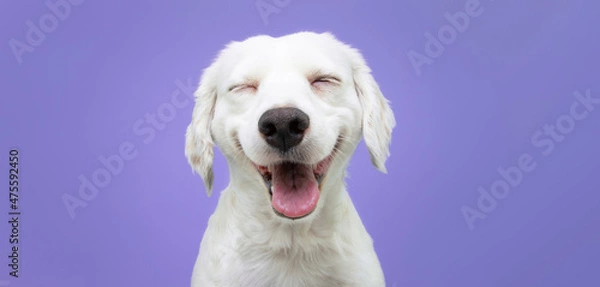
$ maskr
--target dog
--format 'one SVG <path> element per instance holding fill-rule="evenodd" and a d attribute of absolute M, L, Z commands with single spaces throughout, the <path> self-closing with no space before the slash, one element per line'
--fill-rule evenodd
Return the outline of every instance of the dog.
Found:
<path fill-rule="evenodd" d="M 214 145 L 218 147 L 228 163 L 230 177 L 228 186 L 222 193 L 204 234 L 191 279 L 191 287 L 221 286 L 271 286 L 280 287 L 311 286 L 385 286 L 384 276 L 370 236 L 365 229 L 346 189 L 344 179 L 351 156 L 363 136 L 372 164 L 380 171 L 387 174 L 385 162 L 389 155 L 392 131 L 396 123 L 389 101 L 383 96 L 361 53 L 328 33 L 301 32 L 275 38 L 264 34 L 228 44 L 204 71 L 194 95 L 196 100 L 191 122 L 186 131 L 185 154 L 193 170 L 201 176 L 209 197 L 213 187 L 213 173 Z"/>

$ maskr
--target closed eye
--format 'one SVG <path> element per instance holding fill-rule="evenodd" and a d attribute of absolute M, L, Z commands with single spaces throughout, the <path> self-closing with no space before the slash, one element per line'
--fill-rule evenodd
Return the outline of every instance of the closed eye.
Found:
<path fill-rule="evenodd" d="M 312 81 L 313 85 L 315 83 L 327 83 L 331 82 L 331 79 L 326 77 L 321 77 L 316 79 Z"/>
<path fill-rule="evenodd" d="M 236 84 L 229 87 L 228 92 L 237 92 L 246 90 L 251 91 L 256 91 L 258 87 L 258 85 L 254 83 L 244 83 L 242 84 Z"/>
<path fill-rule="evenodd" d="M 329 75 L 320 75 L 322 76 L 317 76 L 312 79 L 311 81 L 311 85 L 330 84 L 339 84 L 341 81 L 336 77 Z"/>

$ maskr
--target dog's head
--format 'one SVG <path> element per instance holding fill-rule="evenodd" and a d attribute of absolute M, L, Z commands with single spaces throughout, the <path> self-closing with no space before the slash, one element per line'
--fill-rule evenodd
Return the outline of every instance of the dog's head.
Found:
<path fill-rule="evenodd" d="M 365 61 L 359 52 L 335 39 L 332 35 L 303 32 L 278 38 L 263 36 L 252 37 L 242 42 L 233 42 L 224 49 L 210 67 L 205 70 L 196 93 L 196 104 L 186 137 L 186 155 L 191 166 L 203 179 L 209 197 L 213 187 L 213 143 L 216 143 L 226 157 L 231 171 L 248 181 L 264 183 L 264 196 L 270 200 L 274 212 L 283 217 L 294 219 L 306 216 L 315 210 L 323 187 L 330 177 L 340 181 L 349 159 L 362 135 L 370 153 L 372 164 L 382 172 L 386 172 L 385 162 L 389 154 L 389 145 L 395 120 L 387 100 L 382 95 Z"/>

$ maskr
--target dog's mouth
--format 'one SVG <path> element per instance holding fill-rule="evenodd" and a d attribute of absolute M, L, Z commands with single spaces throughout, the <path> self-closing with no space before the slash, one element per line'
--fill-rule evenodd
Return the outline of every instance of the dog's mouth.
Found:
<path fill-rule="evenodd" d="M 255 165 L 263 179 L 271 200 L 272 207 L 275 213 L 280 216 L 291 219 L 298 219 L 309 215 L 315 210 L 320 196 L 321 186 L 339 144 L 339 140 L 331 154 L 316 164 L 307 164 L 289 161 L 285 161 L 267 166 Z"/>

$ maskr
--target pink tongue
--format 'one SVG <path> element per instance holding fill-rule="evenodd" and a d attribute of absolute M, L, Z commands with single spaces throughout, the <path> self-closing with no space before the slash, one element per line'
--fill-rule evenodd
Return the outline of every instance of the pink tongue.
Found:
<path fill-rule="evenodd" d="M 272 206 L 280 213 L 288 217 L 295 218 L 305 216 L 315 209 L 319 198 L 319 194 L 318 185 L 310 165 L 297 164 L 291 163 L 284 163 L 274 166 L 272 173 L 272 185 L 273 189 Z"/>

